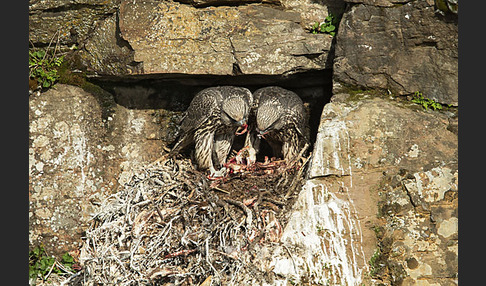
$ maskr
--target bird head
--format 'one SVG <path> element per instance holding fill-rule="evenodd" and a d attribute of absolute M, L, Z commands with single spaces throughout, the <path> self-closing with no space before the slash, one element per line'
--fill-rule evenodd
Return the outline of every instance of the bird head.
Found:
<path fill-rule="evenodd" d="M 264 136 L 270 132 L 282 129 L 284 125 L 282 118 L 282 115 L 279 108 L 273 104 L 263 104 L 258 107 L 256 114 L 256 125 L 257 136 L 260 138 L 265 138 Z"/>
<path fill-rule="evenodd" d="M 222 110 L 221 119 L 225 125 L 237 127 L 235 134 L 238 135 L 244 134 L 247 130 L 248 126 L 247 121 L 250 108 L 248 102 L 244 99 L 240 97 L 231 97 L 223 102 L 222 106 Z"/>

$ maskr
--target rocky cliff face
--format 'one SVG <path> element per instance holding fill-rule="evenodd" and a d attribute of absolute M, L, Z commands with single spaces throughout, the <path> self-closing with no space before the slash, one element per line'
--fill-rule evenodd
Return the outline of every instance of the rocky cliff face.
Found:
<path fill-rule="evenodd" d="M 393 94 L 411 94 L 417 91 L 423 92 L 427 97 L 443 103 L 458 105 L 458 44 L 457 15 L 451 14 L 443 15 L 437 12 L 434 1 L 402 1 L 400 5 L 393 1 L 364 1 L 352 1 L 365 3 L 351 6 L 342 19 L 339 33 L 337 37 L 336 56 L 334 63 L 334 80 L 338 83 L 369 88 L 389 89 Z"/>
<path fill-rule="evenodd" d="M 452 127 L 458 122 L 455 113 L 425 112 L 416 106 L 389 98 L 379 98 L 360 95 L 356 98 L 340 95 L 324 107 L 309 174 L 312 182 L 331 194 L 329 198 L 346 202 L 350 211 L 346 217 L 351 221 L 348 225 L 351 240 L 357 245 L 348 249 L 346 258 L 350 260 L 356 256 L 360 258 L 364 256 L 369 263 L 357 269 L 366 269 L 371 277 L 370 284 L 412 285 L 425 281 L 430 284 L 453 285 L 457 282 L 457 163 L 457 135 Z M 361 233 L 356 231 L 354 240 L 350 229 L 352 225 L 361 226 Z M 355 270 L 352 277 L 360 273 Z M 359 259 L 354 258 L 359 265 Z"/>
<path fill-rule="evenodd" d="M 198 9 L 181 3 L 153 1 L 140 2 L 122 1 L 120 8 L 120 24 L 121 36 L 128 41 L 135 51 L 134 60 L 143 63 L 143 74 L 162 73 L 208 74 L 281 74 L 312 69 L 324 69 L 331 44 L 332 39 L 329 35 L 321 34 L 316 35 L 306 32 L 300 24 L 301 20 L 299 13 L 270 6 L 254 5 L 247 5 L 239 7 L 211 7 Z"/>
<path fill-rule="evenodd" d="M 59 43 L 66 47 L 83 43 L 90 35 L 96 25 L 109 15 L 113 15 L 116 11 L 120 1 L 118 0 L 109 1 L 103 0 L 83 0 L 79 1 L 73 0 L 29 0 L 29 38 L 36 47 L 48 46 L 50 42 L 56 42 L 59 38 Z"/>
<path fill-rule="evenodd" d="M 29 240 L 33 245 L 42 244 L 53 253 L 60 255 L 77 247 L 86 228 L 90 224 L 91 215 L 97 205 L 117 189 L 118 185 L 126 183 L 130 176 L 133 168 L 154 160 L 163 152 L 163 145 L 154 139 L 166 136 L 169 128 L 160 130 L 160 124 L 169 127 L 170 123 L 164 115 L 159 112 L 143 110 L 131 110 L 114 103 L 110 114 L 104 118 L 99 99 L 78 87 L 58 84 L 53 88 L 39 96 L 32 96 L 29 101 L 30 140 L 29 157 L 29 176 L 30 180 L 29 199 L 30 203 L 29 222 L 30 229 Z"/>
<path fill-rule="evenodd" d="M 457 106 L 457 14 L 432 1 L 314 1 L 274 0 L 100 1 L 29 1 L 29 37 L 35 48 L 47 47 L 53 38 L 67 53 L 68 69 L 80 71 L 92 82 L 105 88 L 85 89 L 68 84 L 57 84 L 47 91 L 29 98 L 30 141 L 29 146 L 29 241 L 31 247 L 42 244 L 56 256 L 81 247 L 84 233 L 93 222 L 92 216 L 108 198 L 128 184 L 132 176 L 164 153 L 164 147 L 176 134 L 178 117 L 195 93 L 206 85 L 232 84 L 246 86 L 253 90 L 264 85 L 279 85 L 296 91 L 310 107 L 313 145 L 302 188 L 290 205 L 286 206 L 288 224 L 283 225 L 279 246 L 268 244 L 262 245 L 269 257 L 252 259 L 262 275 L 254 279 L 263 285 L 287 285 L 291 283 L 313 283 L 317 285 L 457 285 L 458 222 L 457 109 L 446 105 Z M 341 19 L 336 37 L 309 32 L 313 22 L 322 22 L 330 13 Z M 442 110 L 425 109 L 407 100 L 406 96 L 417 92 L 444 105 Z M 245 276 L 235 277 L 235 281 L 245 281 Z"/>

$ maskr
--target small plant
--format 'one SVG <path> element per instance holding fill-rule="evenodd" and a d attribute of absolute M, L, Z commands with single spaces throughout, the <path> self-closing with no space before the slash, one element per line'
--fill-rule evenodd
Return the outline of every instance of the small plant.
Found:
<path fill-rule="evenodd" d="M 378 260 L 381 254 L 380 249 L 376 249 L 369 261 L 370 271 L 370 276 L 372 277 L 376 275 L 377 274 L 380 267 L 378 264 Z"/>
<path fill-rule="evenodd" d="M 64 56 L 57 57 L 54 51 L 52 55 L 44 50 L 35 50 L 29 51 L 29 78 L 35 79 L 39 85 L 43 88 L 49 88 L 59 79 L 58 70 L 64 60 Z"/>
<path fill-rule="evenodd" d="M 417 91 L 414 94 L 411 101 L 418 104 L 423 105 L 421 106 L 427 110 L 430 107 L 435 110 L 442 110 L 443 108 L 442 104 L 439 103 L 431 99 L 427 99 L 423 97 L 422 93 Z"/>
<path fill-rule="evenodd" d="M 322 23 L 316 22 L 312 25 L 311 29 L 311 33 L 315 34 L 322 33 L 327 33 L 331 35 L 331 36 L 335 36 L 337 23 L 338 21 L 334 16 L 333 14 L 329 13 L 329 14 Z"/>
<path fill-rule="evenodd" d="M 29 279 L 35 279 L 39 277 L 43 280 L 53 269 L 54 263 L 55 263 L 55 259 L 46 255 L 44 248 L 42 246 L 38 246 L 32 250 L 29 254 Z"/>
<path fill-rule="evenodd" d="M 45 89 L 51 87 L 59 78 L 58 70 L 64 60 L 64 55 L 59 56 L 57 52 L 59 51 L 59 41 L 60 33 L 58 30 L 53 36 L 48 46 L 44 49 L 35 48 L 34 44 L 31 41 L 32 49 L 29 49 L 29 88 L 31 84 L 30 81 L 36 82 L 38 86 L 40 86 Z M 51 45 L 52 45 L 57 35 L 57 40 L 54 49 L 51 49 Z"/>
<path fill-rule="evenodd" d="M 75 270 L 79 270 L 78 266 L 76 265 L 73 257 L 69 253 L 65 253 L 62 257 L 61 263 L 59 262 L 53 257 L 48 256 L 46 252 L 42 246 L 38 246 L 29 252 L 29 279 L 36 280 L 34 279 L 41 278 L 44 282 L 51 273 L 55 273 L 59 274 L 62 273 L 75 272 Z"/>
<path fill-rule="evenodd" d="M 68 253 L 64 253 L 66 254 L 63 254 L 61 263 L 68 271 L 75 272 L 73 271 L 78 270 L 80 269 L 76 268 L 75 262 L 73 257 Z"/>

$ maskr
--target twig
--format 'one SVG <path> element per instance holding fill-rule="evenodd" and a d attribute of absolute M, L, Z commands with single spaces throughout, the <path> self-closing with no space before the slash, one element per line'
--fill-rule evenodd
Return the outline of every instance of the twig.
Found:
<path fill-rule="evenodd" d="M 159 162 L 166 160 L 168 158 L 169 154 L 166 154 L 162 156 L 151 163 L 147 165 L 147 167 L 151 167 L 158 163 Z"/>
<path fill-rule="evenodd" d="M 169 152 L 172 150 L 167 147 L 163 145 L 162 148 L 164 151 Z"/>
<path fill-rule="evenodd" d="M 170 258 L 172 258 L 183 255 L 184 256 L 186 256 L 190 254 L 191 253 L 195 252 L 198 249 L 190 249 L 186 250 L 183 250 L 168 254 L 164 256 L 165 259 Z"/>
<path fill-rule="evenodd" d="M 229 216 L 233 221 L 237 221 L 237 220 L 234 216 L 232 212 L 230 210 L 227 203 L 220 200 L 217 200 L 215 201 L 216 205 L 223 207 L 224 210 Z"/>
<path fill-rule="evenodd" d="M 239 261 L 241 260 L 237 257 L 231 255 L 224 252 L 219 251 L 215 250 L 214 252 L 222 255 L 233 260 L 235 260 Z"/>
<path fill-rule="evenodd" d="M 292 168 L 299 160 L 299 158 L 300 160 L 307 149 L 308 149 L 309 145 L 310 144 L 306 143 L 301 150 L 295 160 L 292 161 L 287 168 L 288 169 Z"/>
<path fill-rule="evenodd" d="M 209 237 L 207 237 L 205 241 L 205 247 L 206 257 L 206 261 L 209 265 L 213 271 L 215 275 L 217 275 L 220 279 L 221 277 L 219 273 L 214 267 L 211 263 L 209 259 Z"/>
<path fill-rule="evenodd" d="M 161 221 L 164 221 L 164 218 L 161 212 L 157 206 L 155 206 L 155 209 L 157 213 L 161 219 Z"/>
<path fill-rule="evenodd" d="M 47 280 L 47 279 L 50 275 L 53 269 L 56 265 L 58 263 L 53 263 L 53 264 L 50 269 L 48 273 L 43 279 L 46 280 Z M 56 260 L 55 262 L 57 262 Z"/>
<path fill-rule="evenodd" d="M 165 185 L 164 182 L 163 182 L 157 178 L 153 178 L 153 181 L 157 184 L 161 186 L 164 186 Z"/>
<path fill-rule="evenodd" d="M 287 174 L 285 171 L 280 178 L 276 185 L 276 189 L 279 189 L 280 186 L 283 182 L 283 186 L 285 186 L 287 184 L 288 178 Z"/>
<path fill-rule="evenodd" d="M 74 274 L 74 272 L 70 270 L 63 265 L 59 262 L 56 259 L 55 264 L 56 266 L 65 272 L 69 274 Z"/>
<path fill-rule="evenodd" d="M 244 211 L 247 218 L 246 220 L 247 226 L 248 230 L 249 229 L 251 228 L 252 220 L 252 213 L 250 209 L 241 202 L 234 200 L 226 198 L 224 199 L 222 199 L 226 202 L 234 205 L 239 207 L 240 208 Z"/>
<path fill-rule="evenodd" d="M 152 202 L 152 200 L 146 200 L 135 204 L 131 206 L 133 210 L 134 207 L 139 207 L 144 206 Z"/>
<path fill-rule="evenodd" d="M 231 193 L 227 191 L 216 186 L 213 186 L 212 189 L 213 189 L 226 194 L 230 194 Z"/>
<path fill-rule="evenodd" d="M 212 275 L 210 275 L 199 285 L 202 286 L 210 286 L 212 281 Z"/>
<path fill-rule="evenodd" d="M 294 269 L 297 274 L 297 267 L 294 259 L 290 251 L 287 247 L 287 246 L 283 244 L 282 246 L 285 248 L 289 255 L 292 261 L 294 268 Z"/>
<path fill-rule="evenodd" d="M 292 182 L 291 186 L 284 197 L 284 199 L 287 199 L 294 191 L 297 185 L 297 181 L 301 178 L 303 171 L 310 158 L 312 157 L 312 152 L 306 159 L 299 170 L 297 174 L 294 178 Z"/>
<path fill-rule="evenodd" d="M 60 41 L 60 30 L 57 30 L 57 40 L 54 50 L 53 55 L 53 59 L 55 58 L 56 52 L 58 49 Z"/>
<path fill-rule="evenodd" d="M 59 34 L 59 30 L 57 30 L 51 39 L 49 44 L 47 48 L 46 49 L 46 53 L 45 53 L 43 58 L 41 59 L 43 60 L 45 59 L 48 53 L 47 51 L 48 51 L 57 33 L 58 34 Z M 53 54 L 53 59 L 55 56 L 56 47 Z M 57 44 L 56 45 L 57 47 Z"/>
<path fill-rule="evenodd" d="M 82 271 L 75 273 L 70 276 L 67 280 L 60 282 L 60 285 L 62 286 L 66 285 L 70 285 L 74 284 L 72 280 L 73 280 L 77 277 L 81 275 L 84 272 Z"/>
<path fill-rule="evenodd" d="M 252 206 L 254 211 L 257 216 L 257 225 L 261 222 L 261 218 L 257 215 L 260 213 L 259 206 L 261 204 L 263 197 L 263 193 L 259 192 L 258 193 L 257 201 Z M 263 192 L 266 193 L 268 192 Z"/>
<path fill-rule="evenodd" d="M 33 49 L 35 49 L 35 46 L 31 39 L 29 37 L 29 41 L 31 44 Z"/>
<path fill-rule="evenodd" d="M 264 200 L 272 203 L 277 205 L 281 207 L 285 205 L 285 203 L 271 198 L 263 197 L 262 196 L 262 200 Z"/>

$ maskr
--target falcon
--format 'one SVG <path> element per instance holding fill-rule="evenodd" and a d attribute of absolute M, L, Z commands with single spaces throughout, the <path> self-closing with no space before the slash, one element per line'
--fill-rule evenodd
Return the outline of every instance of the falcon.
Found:
<path fill-rule="evenodd" d="M 277 86 L 270 86 L 256 90 L 253 94 L 254 99 L 250 119 L 252 121 L 249 134 L 247 136 L 245 143 L 258 152 L 261 140 L 263 139 L 267 141 L 272 149 L 274 156 L 283 158 L 289 164 L 296 160 L 300 151 L 308 141 L 308 133 L 307 118 L 304 106 L 302 100 L 296 93 Z M 254 162 L 257 158 L 253 157 L 248 159 Z"/>
<path fill-rule="evenodd" d="M 230 152 L 235 136 L 243 134 L 247 131 L 248 125 L 248 118 L 253 98 L 252 93 L 247 88 L 232 86 L 218 86 L 207 88 L 197 93 L 194 97 L 184 115 L 180 126 L 182 133 L 170 153 L 178 152 L 192 143 L 195 143 L 195 157 L 199 169 L 209 169 L 210 173 L 210 178 L 223 177 L 227 169 L 223 166 L 226 162 L 227 157 Z"/>

